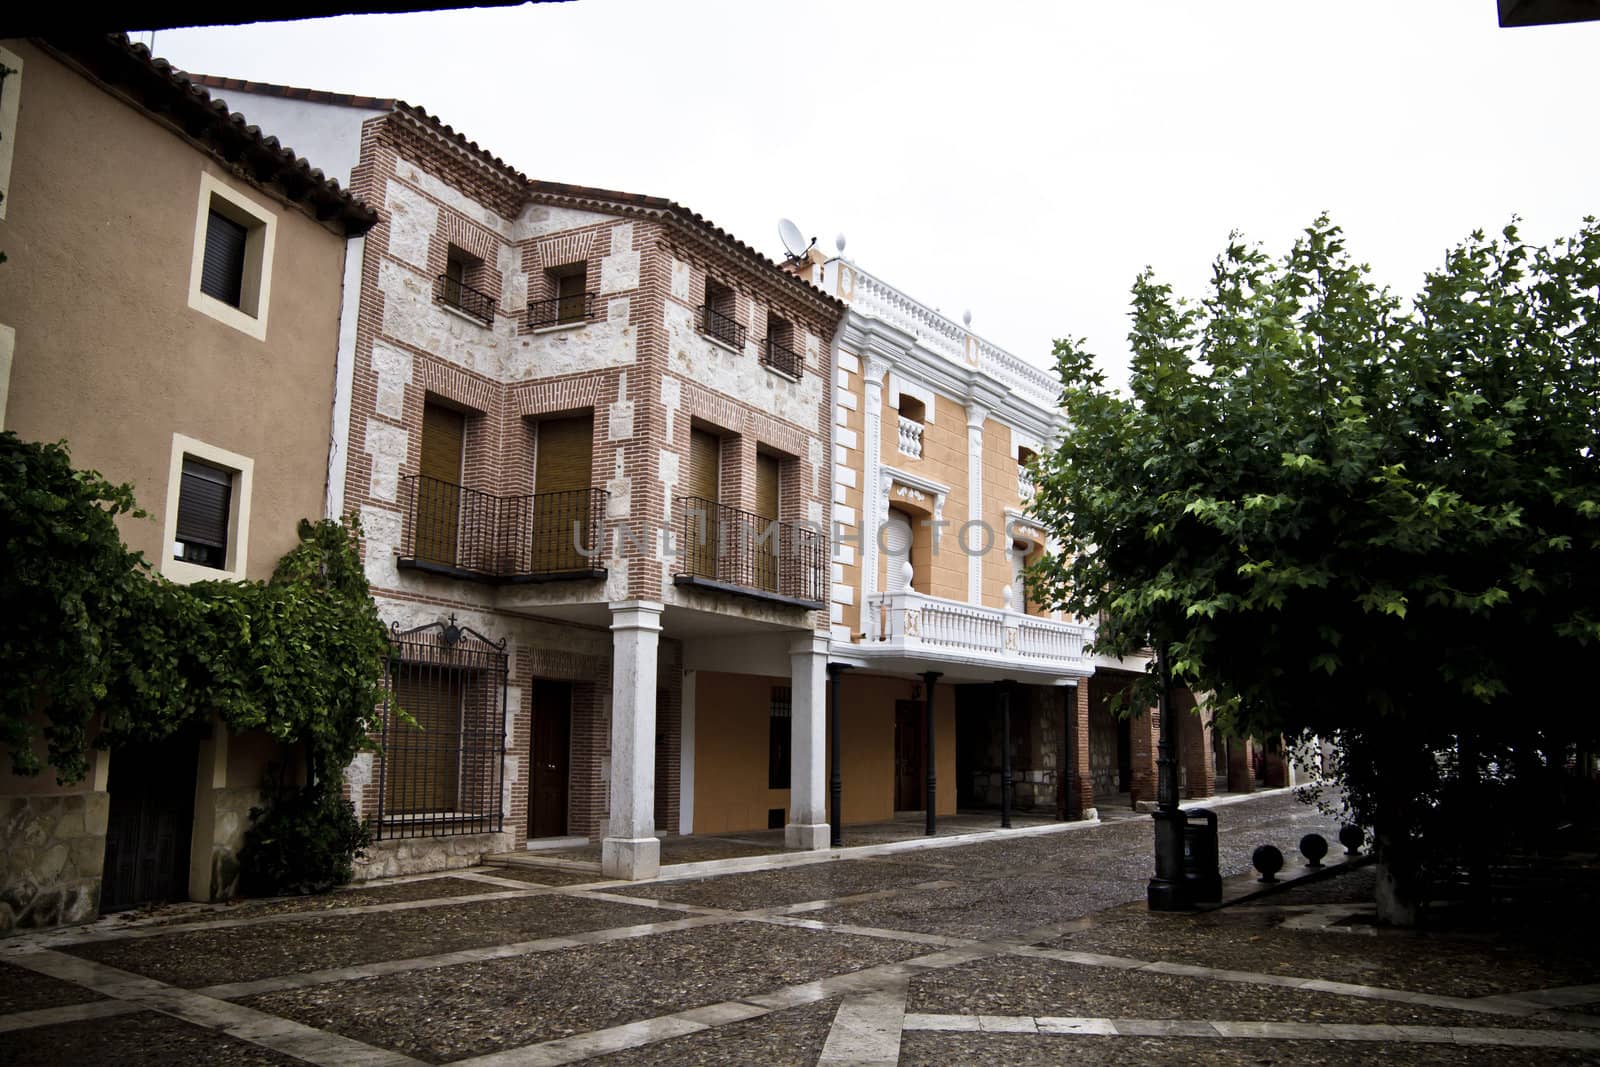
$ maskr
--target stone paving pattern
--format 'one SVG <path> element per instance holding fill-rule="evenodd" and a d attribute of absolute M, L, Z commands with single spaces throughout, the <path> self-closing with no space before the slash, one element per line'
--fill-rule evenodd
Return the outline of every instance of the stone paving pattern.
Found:
<path fill-rule="evenodd" d="M 1529 931 L 1452 936 L 1378 932 L 1361 920 L 1371 875 L 1360 869 L 1203 915 L 1152 915 L 1141 904 L 1151 865 L 1150 822 L 1130 819 L 1056 832 L 731 874 L 634 884 L 607 882 L 581 871 L 496 866 L 403 880 L 320 897 L 243 903 L 225 908 L 186 906 L 0 940 L 0 1060 L 9 1063 L 319 1063 L 347 1067 L 456 1062 L 482 1067 L 547 1064 L 856 1063 L 1349 1063 L 1398 1057 L 1420 1064 L 1600 1062 L 1600 966 L 1585 935 L 1542 941 Z M 1269 840 L 1289 854 L 1307 829 L 1332 837 L 1330 820 L 1285 795 L 1259 797 L 1221 809 L 1224 873 L 1241 872 L 1254 845 Z"/>

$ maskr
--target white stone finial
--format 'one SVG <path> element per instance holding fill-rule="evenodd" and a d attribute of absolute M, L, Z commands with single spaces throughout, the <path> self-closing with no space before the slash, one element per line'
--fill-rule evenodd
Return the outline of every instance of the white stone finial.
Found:
<path fill-rule="evenodd" d="M 835 243 L 838 254 L 842 256 L 846 246 L 846 236 L 842 231 L 836 235 Z"/>
<path fill-rule="evenodd" d="M 904 587 L 908 590 L 912 589 L 914 574 L 912 564 L 908 558 L 902 564 L 902 573 L 904 580 Z"/>
<path fill-rule="evenodd" d="M 1005 586 L 1003 593 L 1003 606 L 1006 611 L 1015 611 L 1015 590 L 1013 586 L 1009 584 Z"/>
<path fill-rule="evenodd" d="M 970 309 L 963 312 L 963 322 L 966 327 L 970 328 L 972 317 L 972 313 Z"/>

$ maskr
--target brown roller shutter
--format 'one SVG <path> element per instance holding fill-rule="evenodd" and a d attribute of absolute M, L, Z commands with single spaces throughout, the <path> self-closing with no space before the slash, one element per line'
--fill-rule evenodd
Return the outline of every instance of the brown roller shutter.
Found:
<path fill-rule="evenodd" d="M 712 433 L 698 429 L 691 429 L 689 477 L 684 487 L 683 495 L 698 498 L 715 503 L 719 497 L 720 439 Z"/>
<path fill-rule="evenodd" d="M 684 551 L 687 557 L 687 569 L 692 573 L 705 577 L 718 577 L 718 537 L 721 521 L 714 506 L 718 500 L 719 489 L 720 439 L 711 432 L 691 428 L 688 473 L 681 490 L 681 496 L 707 502 L 703 504 L 685 503 Z"/>
<path fill-rule="evenodd" d="M 535 490 L 538 494 L 590 488 L 593 447 L 593 421 L 591 413 L 579 416 L 541 421 L 538 426 Z"/>
<path fill-rule="evenodd" d="M 556 573 L 586 570 L 595 565 L 579 551 L 594 549 L 599 532 L 593 528 L 600 516 L 593 514 L 590 494 L 593 447 L 593 414 L 584 415 L 543 421 L 538 424 L 534 500 L 532 519 L 532 568 L 535 573 Z"/>
<path fill-rule="evenodd" d="M 385 812 L 398 814 L 454 811 L 458 804 L 462 714 L 462 680 L 458 671 L 438 672 L 430 670 L 419 676 L 403 671 L 395 678 L 394 697 L 400 708 L 416 719 L 417 729 L 397 719 L 385 746 Z"/>
<path fill-rule="evenodd" d="M 757 587 L 771 591 L 776 590 L 778 583 L 778 551 L 781 534 L 768 520 L 776 520 L 779 516 L 779 499 L 780 461 L 772 456 L 758 453 L 756 471 L 756 513 L 763 519 L 755 531 L 757 537 L 753 562 Z"/>
<path fill-rule="evenodd" d="M 461 413 L 433 403 L 426 403 L 424 407 L 420 465 L 415 512 L 416 516 L 415 547 L 417 558 L 454 566 L 457 562 L 458 528 L 461 494 L 460 486 L 465 419 Z"/>

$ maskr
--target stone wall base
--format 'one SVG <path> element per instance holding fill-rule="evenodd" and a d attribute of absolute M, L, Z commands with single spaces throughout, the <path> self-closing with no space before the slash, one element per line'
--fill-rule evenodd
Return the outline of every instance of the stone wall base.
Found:
<path fill-rule="evenodd" d="M 0 842 L 4 842 L 0 873 L 0 934 L 16 928 L 35 928 L 86 922 L 98 914 L 109 804 L 105 791 L 55 796 L 16 796 L 0 798 Z"/>
<path fill-rule="evenodd" d="M 380 878 L 464 868 L 478 865 L 484 855 L 508 851 L 515 847 L 515 835 L 510 833 L 483 833 L 452 836 L 401 838 L 373 842 L 354 863 L 354 881 L 361 882 Z"/>

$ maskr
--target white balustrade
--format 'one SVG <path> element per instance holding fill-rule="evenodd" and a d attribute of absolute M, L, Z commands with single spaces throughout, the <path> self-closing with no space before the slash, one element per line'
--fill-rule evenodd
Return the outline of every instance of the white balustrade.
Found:
<path fill-rule="evenodd" d="M 946 653 L 969 659 L 991 659 L 1000 662 L 1021 660 L 1033 666 L 1081 670 L 1089 626 L 979 606 L 908 592 L 877 594 L 870 598 L 863 613 L 864 643 L 867 648 L 880 647 L 924 655 Z"/>
<path fill-rule="evenodd" d="M 1031 470 L 1028 466 L 1019 464 L 1017 470 L 1019 500 L 1027 501 L 1031 499 L 1035 491 L 1035 484 Z"/>
<path fill-rule="evenodd" d="M 921 422 L 899 415 L 898 422 L 898 451 L 902 454 L 916 458 L 921 458 L 923 451 L 923 442 L 924 426 Z"/>

